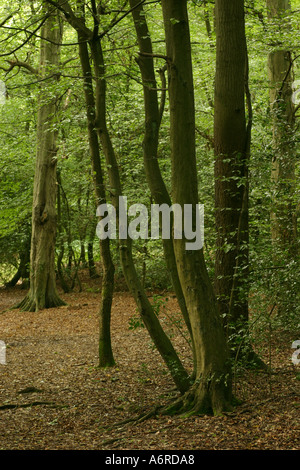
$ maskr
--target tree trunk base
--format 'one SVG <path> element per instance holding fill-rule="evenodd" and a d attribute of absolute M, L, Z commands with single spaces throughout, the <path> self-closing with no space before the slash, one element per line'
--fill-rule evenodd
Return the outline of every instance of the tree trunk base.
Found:
<path fill-rule="evenodd" d="M 42 302 L 37 300 L 35 296 L 34 296 L 30 291 L 23 300 L 18 304 L 14 307 L 24 311 L 33 312 L 41 310 L 47 308 L 53 308 L 63 306 L 67 304 L 56 294 L 48 295 Z"/>
<path fill-rule="evenodd" d="M 233 408 L 233 400 L 230 393 L 225 390 L 225 384 L 220 380 L 214 380 L 206 381 L 204 380 L 200 382 L 196 381 L 187 393 L 176 400 L 170 405 L 166 406 L 162 412 L 162 414 L 169 415 L 179 415 L 186 417 L 197 415 L 210 415 L 217 416 L 221 415 L 225 412 L 230 412 Z M 229 386 L 228 390 L 232 388 Z"/>

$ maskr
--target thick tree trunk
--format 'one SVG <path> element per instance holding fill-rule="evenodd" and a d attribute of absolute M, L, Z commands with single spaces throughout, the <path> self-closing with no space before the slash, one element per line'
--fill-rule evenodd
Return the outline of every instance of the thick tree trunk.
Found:
<path fill-rule="evenodd" d="M 217 296 L 220 313 L 224 321 L 228 335 L 234 335 L 236 329 L 245 328 L 245 334 L 248 321 L 248 239 L 249 235 L 248 220 L 248 157 L 250 142 L 250 135 L 247 131 L 245 107 L 245 84 L 247 69 L 247 52 L 244 17 L 244 0 L 233 0 L 229 2 L 217 0 L 215 4 L 216 38 L 216 59 L 214 129 L 215 169 L 215 200 L 217 240 L 217 245 L 215 267 L 215 291 Z"/>
<path fill-rule="evenodd" d="M 230 407 L 231 397 L 231 378 L 226 341 L 213 290 L 207 271 L 203 254 L 203 249 L 190 251 L 186 249 L 186 239 L 174 239 L 174 248 L 178 272 L 188 311 L 194 340 L 197 366 L 194 385 L 179 403 L 179 410 L 194 413 L 211 412 L 218 414 Z M 162 0 L 162 5 L 166 35 L 167 55 L 169 78 L 170 124 L 171 157 L 172 161 L 172 200 L 183 208 L 185 204 L 192 204 L 194 210 L 198 202 L 198 194 L 195 143 L 195 120 L 194 97 L 189 26 L 186 0 Z"/>
<path fill-rule="evenodd" d="M 56 288 L 55 261 L 56 215 L 56 155 L 57 151 L 56 144 L 56 132 L 55 120 L 57 109 L 55 93 L 49 91 L 51 83 L 55 86 L 59 71 L 59 54 L 62 35 L 62 24 L 58 14 L 50 14 L 42 29 L 41 36 L 46 39 L 41 41 L 40 70 L 40 76 L 52 78 L 42 83 L 39 100 L 37 131 L 37 150 L 33 198 L 32 227 L 30 268 L 30 289 L 28 295 L 19 305 L 22 310 L 37 311 L 41 309 L 65 305 L 58 295 Z"/>

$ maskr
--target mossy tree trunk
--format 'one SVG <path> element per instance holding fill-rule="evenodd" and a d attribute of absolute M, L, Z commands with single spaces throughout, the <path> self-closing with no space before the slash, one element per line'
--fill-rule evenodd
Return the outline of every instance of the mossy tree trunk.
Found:
<path fill-rule="evenodd" d="M 118 240 L 119 245 L 120 257 L 123 273 L 128 287 L 134 298 L 140 314 L 153 342 L 157 348 L 166 364 L 177 387 L 182 394 L 190 387 L 190 379 L 177 354 L 169 338 L 164 331 L 156 315 L 143 287 L 136 270 L 132 254 L 132 241 L 128 238 Z M 112 202 L 116 210 L 117 218 L 119 213 L 119 199 L 123 194 L 118 164 L 113 146 L 107 126 L 106 117 L 106 86 L 104 60 L 101 42 L 98 37 L 97 39 L 90 41 L 91 50 L 94 64 L 94 69 L 96 81 L 96 127 L 105 157 L 107 166 L 107 170 L 109 177 L 110 193 L 112 197 Z"/>
<path fill-rule="evenodd" d="M 107 127 L 106 118 L 106 86 L 104 60 L 102 51 L 101 38 L 99 31 L 99 16 L 102 9 L 98 10 L 93 0 L 90 5 L 93 16 L 94 29 L 86 27 L 84 6 L 82 2 L 77 4 L 80 9 L 80 16 L 76 15 L 69 3 L 62 0 L 57 6 L 64 14 L 67 21 L 77 31 L 81 64 L 84 77 L 84 88 L 87 111 L 88 131 L 94 175 L 99 171 L 101 162 L 98 157 L 94 159 L 94 152 L 99 153 L 99 140 L 105 157 L 109 182 L 109 192 L 118 215 L 119 198 L 122 194 L 122 188 L 117 160 Z M 190 379 L 177 354 L 170 340 L 163 330 L 143 288 L 133 262 L 131 240 L 127 239 L 119 242 L 120 256 L 124 275 L 129 289 L 135 299 L 142 318 L 156 347 L 161 354 L 179 391 L 183 393 L 190 387 Z M 103 284 L 105 293 L 111 292 L 112 282 Z M 99 179 L 96 185 L 96 191 L 105 189 Z M 98 201 L 104 202 L 104 194 L 98 192 Z M 109 338 L 100 332 L 100 341 Z M 95 81 L 95 91 L 93 85 L 93 77 Z M 100 322 L 104 321 L 100 313 Z M 90 59 L 89 50 L 90 48 L 92 63 Z M 109 241 L 108 237 L 105 242 Z"/>
<path fill-rule="evenodd" d="M 174 239 L 174 249 L 179 277 L 188 311 L 193 335 L 196 357 L 196 374 L 195 381 L 192 387 L 174 407 L 175 410 L 195 414 L 205 412 L 221 413 L 231 407 L 231 374 L 228 358 L 228 351 L 224 333 L 213 289 L 206 267 L 203 253 L 203 249 L 190 251 L 186 249 L 186 239 Z M 162 6 L 166 36 L 167 56 L 169 79 L 170 132 L 172 170 L 172 200 L 183 208 L 185 204 L 191 204 L 195 211 L 198 202 L 198 193 L 195 142 L 195 110 L 190 35 L 186 0 L 162 0 Z"/>
<path fill-rule="evenodd" d="M 79 53 L 84 80 L 84 88 L 87 116 L 89 145 L 94 179 L 94 183 L 97 206 L 106 203 L 106 192 L 103 172 L 100 155 L 100 148 L 98 136 L 96 129 L 96 107 L 92 77 L 92 69 L 86 37 L 82 33 L 78 33 Z M 99 314 L 99 339 L 98 343 L 99 363 L 99 367 L 112 367 L 115 363 L 112 349 L 111 338 L 111 311 L 114 289 L 114 276 L 115 270 L 110 249 L 110 240 L 107 238 L 100 241 L 100 252 L 102 263 L 103 272 L 102 279 L 102 293 L 101 304 Z"/>
<path fill-rule="evenodd" d="M 249 185 L 248 174 L 251 134 L 252 115 L 250 95 L 248 88 L 248 69 L 247 48 L 245 32 L 244 5 L 243 0 L 233 0 L 229 2 L 217 0 L 215 4 L 216 52 L 216 64 L 214 110 L 215 187 L 215 217 L 217 236 L 217 244 L 215 266 L 215 279 L 214 284 L 220 313 L 223 319 L 233 356 L 242 355 L 241 344 L 243 344 L 243 358 L 248 360 L 253 359 L 252 349 L 249 344 L 248 331 L 248 322 L 249 318 L 248 303 L 249 228 L 248 211 L 248 189 Z M 248 125 L 246 115 L 246 95 L 248 106 Z M 241 343 L 240 333 L 242 330 L 243 342 Z"/>
<path fill-rule="evenodd" d="M 37 130 L 37 147 L 33 197 L 32 224 L 30 267 L 30 290 L 18 307 L 26 311 L 37 311 L 41 309 L 64 305 L 57 292 L 56 286 L 55 263 L 56 215 L 56 177 L 57 149 L 56 145 L 57 127 L 57 111 L 56 94 L 54 90 L 59 74 L 60 45 L 62 37 L 62 23 L 58 13 L 49 10 L 44 13 L 49 15 L 41 30 L 41 37 L 46 39 L 41 41 L 40 62 L 40 68 L 39 72 L 40 78 L 48 77 L 47 81 L 41 81 L 39 99 Z"/>

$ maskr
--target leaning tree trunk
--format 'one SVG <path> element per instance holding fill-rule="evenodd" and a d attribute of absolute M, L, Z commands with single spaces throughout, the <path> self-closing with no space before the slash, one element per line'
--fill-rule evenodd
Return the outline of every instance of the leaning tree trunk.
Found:
<path fill-rule="evenodd" d="M 187 240 L 183 239 L 174 239 L 174 248 L 179 276 L 189 314 L 195 347 L 196 358 L 196 375 L 194 384 L 178 403 L 174 405 L 175 409 L 192 413 L 211 412 L 218 414 L 230 407 L 231 397 L 231 378 L 226 341 L 213 290 L 206 267 L 203 252 L 203 248 L 191 251 L 187 250 L 185 244 Z M 170 131 L 172 170 L 172 200 L 183 208 L 185 204 L 191 204 L 195 212 L 198 201 L 197 173 L 195 143 L 195 114 L 191 48 L 186 0 L 162 0 L 162 6 L 165 26 L 169 80 L 170 122 Z"/>
<path fill-rule="evenodd" d="M 158 103 L 157 84 L 155 75 L 152 45 L 151 40 L 143 7 L 138 0 L 130 0 L 130 4 L 134 21 L 140 52 L 140 56 L 137 60 L 141 73 L 143 84 L 145 116 L 145 131 L 143 144 L 144 158 L 144 166 L 148 184 L 154 201 L 159 205 L 166 204 L 171 207 L 171 199 L 161 174 L 157 156 L 158 156 L 159 132 L 162 110 Z M 166 264 L 181 311 L 191 338 L 192 348 L 194 350 L 191 326 L 178 274 L 172 239 L 162 239 Z M 164 99 L 165 90 L 162 90 L 162 104 Z M 194 353 L 194 361 L 197 357 Z M 170 222 L 172 225 L 172 218 Z"/>
<path fill-rule="evenodd" d="M 181 362 L 169 338 L 164 331 L 150 303 L 137 273 L 132 256 L 132 243 L 129 237 L 128 239 L 119 239 L 120 258 L 123 272 L 128 287 L 135 300 L 142 319 L 154 343 L 166 364 L 179 391 L 183 393 L 190 387 L 190 379 L 188 374 Z M 112 202 L 116 210 L 117 218 L 119 213 L 119 198 L 122 197 L 122 187 L 119 172 L 118 164 L 108 129 L 106 119 L 106 86 L 104 60 L 100 38 L 95 37 L 90 43 L 94 66 L 96 82 L 96 126 L 106 161 L 109 179 Z"/>
<path fill-rule="evenodd" d="M 111 198 L 118 214 L 119 199 L 122 195 L 122 191 L 118 165 L 106 123 L 106 85 L 104 63 L 99 28 L 99 20 L 95 2 L 92 3 L 94 26 L 92 31 L 86 26 L 84 18 L 84 9 L 82 9 L 80 18 L 76 16 L 68 3 L 61 2 L 60 8 L 64 13 L 67 20 L 70 24 L 77 31 L 81 63 L 85 81 L 85 96 L 87 108 L 88 128 L 90 143 L 90 149 L 96 149 L 97 133 L 105 156 L 109 178 Z M 123 271 L 129 288 L 134 297 L 145 325 L 152 339 L 165 362 L 179 391 L 183 393 L 189 388 L 190 384 L 189 376 L 182 364 L 170 340 L 163 330 L 145 292 L 137 274 L 132 257 L 131 239 L 120 242 L 120 255 Z M 96 87 L 94 96 L 93 92 L 91 66 L 89 60 L 87 44 L 90 46 L 94 69 L 93 69 Z"/>
<path fill-rule="evenodd" d="M 26 297 L 18 306 L 23 310 L 30 311 L 37 311 L 41 309 L 64 305 L 57 292 L 56 286 L 55 265 L 56 212 L 56 167 L 57 161 L 56 132 L 56 117 L 57 109 L 55 87 L 59 74 L 60 45 L 62 37 L 62 24 L 59 14 L 47 12 L 48 16 L 40 35 L 46 40 L 41 40 L 40 63 L 40 78 L 49 78 L 41 83 L 39 102 L 37 130 L 37 149 L 33 196 L 32 227 L 30 269 L 30 289 Z"/>

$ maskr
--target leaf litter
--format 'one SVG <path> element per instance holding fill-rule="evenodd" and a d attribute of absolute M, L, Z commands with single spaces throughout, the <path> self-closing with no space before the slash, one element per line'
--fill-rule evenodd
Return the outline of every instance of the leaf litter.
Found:
<path fill-rule="evenodd" d="M 272 374 L 261 371 L 245 371 L 235 378 L 234 388 L 237 398 L 242 402 L 233 411 L 222 416 L 169 417 L 151 413 L 156 407 L 164 404 L 177 395 L 174 385 L 160 356 L 155 349 L 145 328 L 131 328 L 133 318 L 137 316 L 134 300 L 125 288 L 115 292 L 111 319 L 112 345 L 116 364 L 113 368 L 102 369 L 98 367 L 98 315 L 101 294 L 90 289 L 61 295 L 68 304 L 64 307 L 48 309 L 38 312 L 23 312 L 10 308 L 25 296 L 25 290 L 17 288 L 0 290 L 0 339 L 6 343 L 6 365 L 0 364 L 0 450 L 229 450 L 299 450 L 299 367 L 291 362 L 293 333 L 282 335 L 273 331 Z M 160 317 L 187 369 L 191 368 L 191 352 L 183 334 L 178 328 L 178 308 L 175 297 L 169 294 L 149 292 L 149 296 L 155 299 L 158 294 L 166 299 Z M 149 419 L 136 420 L 142 413 L 149 414 Z M 267 344 L 264 360 L 268 360 L 269 348 Z M 170 318 L 177 320 L 170 323 Z"/>

